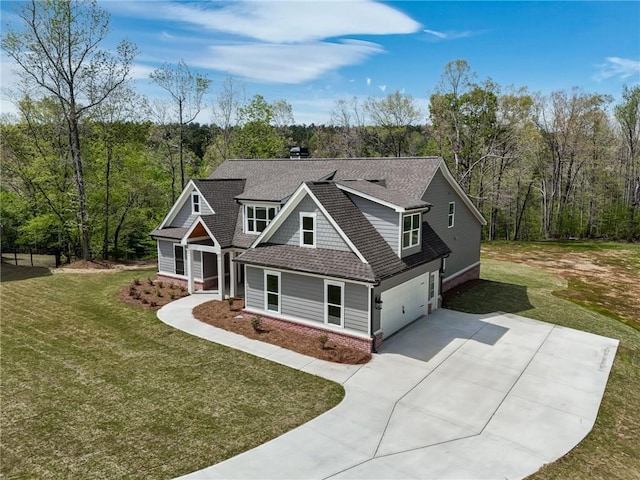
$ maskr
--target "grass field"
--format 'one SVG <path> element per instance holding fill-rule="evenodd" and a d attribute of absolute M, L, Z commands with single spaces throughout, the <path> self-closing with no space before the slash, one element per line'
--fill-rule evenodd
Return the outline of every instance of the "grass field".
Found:
<path fill-rule="evenodd" d="M 0 476 L 11 478 L 169 478 L 202 468 L 261 444 L 307 421 L 337 404 L 345 393 L 340 385 L 187 335 L 158 321 L 154 313 L 118 302 L 116 290 L 136 277 L 153 275 L 153 271 L 139 272 L 71 274 L 63 273 L 52 275 L 45 268 L 24 268 L 3 264 L 0 291 L 1 319 L 1 353 Z"/>
<path fill-rule="evenodd" d="M 618 339 L 620 343 L 594 429 L 583 442 L 567 455 L 531 477 L 535 479 L 629 479 L 640 478 L 640 332 L 636 324 L 638 320 L 628 303 L 637 300 L 638 291 L 619 297 L 616 312 L 610 312 L 594 300 L 613 291 L 630 291 L 630 286 L 624 281 L 628 274 L 634 280 L 640 278 L 640 245 L 610 245 L 596 244 L 592 249 L 585 245 L 582 249 L 596 266 L 611 265 L 625 273 L 616 277 L 607 275 L 609 286 L 603 282 L 581 282 L 578 289 L 570 278 L 581 273 L 562 272 L 550 261 L 561 262 L 563 258 L 569 263 L 575 262 L 575 249 L 555 244 L 488 244 L 483 246 L 482 270 L 481 275 L 485 281 L 449 301 L 447 307 L 463 311 L 480 313 L 496 311 L 510 312 L 552 323 Z M 619 259 L 624 257 L 631 259 L 621 263 Z M 572 270 L 568 265 L 564 265 L 563 270 Z"/>

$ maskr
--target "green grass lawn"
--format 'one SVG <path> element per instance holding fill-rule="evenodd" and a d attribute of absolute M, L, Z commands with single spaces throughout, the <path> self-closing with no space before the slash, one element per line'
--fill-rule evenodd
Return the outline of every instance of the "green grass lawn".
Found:
<path fill-rule="evenodd" d="M 574 293 L 566 280 L 540 269 L 521 264 L 495 260 L 483 255 L 481 277 L 487 281 L 468 290 L 448 301 L 445 306 L 461 311 L 477 313 L 504 311 L 613 338 L 619 339 L 620 343 L 594 429 L 585 440 L 567 455 L 554 463 L 545 467 L 530 478 L 537 479 L 623 479 L 640 478 L 640 331 L 616 319 L 563 298 L 559 293 Z M 523 244 L 515 247 L 522 250 L 523 255 L 529 255 L 532 249 Z M 488 244 L 482 249 L 505 248 Z"/>
<path fill-rule="evenodd" d="M 214 464 L 267 441 L 311 419 L 340 402 L 344 394 L 341 385 L 187 335 L 158 321 L 155 313 L 119 303 L 116 291 L 135 277 L 152 276 L 154 271 L 50 275 L 46 269 L 13 267 L 3 264 L 0 291 L 1 319 L 1 410 L 0 419 L 1 475 L 10 478 L 170 478 Z"/>

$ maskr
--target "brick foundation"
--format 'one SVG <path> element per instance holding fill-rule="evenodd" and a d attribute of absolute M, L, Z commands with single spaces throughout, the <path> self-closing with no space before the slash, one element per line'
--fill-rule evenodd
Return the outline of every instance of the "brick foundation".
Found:
<path fill-rule="evenodd" d="M 373 343 L 374 351 L 378 352 L 383 343 L 384 335 L 385 334 L 381 331 L 374 335 Z"/>
<path fill-rule="evenodd" d="M 471 269 L 443 284 L 442 290 L 445 292 L 461 284 L 474 279 L 478 279 L 480 276 L 480 265 L 478 265 Z"/>
<path fill-rule="evenodd" d="M 317 328 L 309 325 L 305 325 L 262 315 L 253 314 L 245 312 L 243 315 L 248 322 L 255 316 L 259 316 L 265 325 L 283 329 L 314 337 L 319 337 L 324 334 L 328 335 L 329 340 L 337 344 L 348 346 L 368 353 L 372 352 L 372 340 L 353 336 L 321 328 Z"/>
<path fill-rule="evenodd" d="M 204 282 L 200 281 L 194 281 L 194 287 L 195 291 L 204 290 L 217 290 L 218 285 L 217 278 L 213 278 Z M 157 274 L 155 279 L 159 280 L 164 281 L 168 283 L 172 283 L 188 288 L 188 281 L 185 279 L 181 279 L 161 274 Z"/>

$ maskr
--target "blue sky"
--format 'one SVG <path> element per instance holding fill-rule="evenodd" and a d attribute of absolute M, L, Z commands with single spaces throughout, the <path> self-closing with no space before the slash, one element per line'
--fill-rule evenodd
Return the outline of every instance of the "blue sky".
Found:
<path fill-rule="evenodd" d="M 163 92 L 148 80 L 148 73 L 164 62 L 175 63 L 182 59 L 192 68 L 200 70 L 212 80 L 213 95 L 226 76 L 232 76 L 243 81 L 248 95 L 262 94 L 270 101 L 285 98 L 292 106 L 297 123 L 323 123 L 327 121 L 334 102 L 338 98 L 384 96 L 396 90 L 412 95 L 426 113 L 429 96 L 436 87 L 445 64 L 456 59 L 465 59 L 480 81 L 490 77 L 503 87 L 526 85 L 531 92 L 547 93 L 578 86 L 589 92 L 606 93 L 619 100 L 623 84 L 632 85 L 640 83 L 640 2 L 556 2 L 412 1 L 376 2 L 368 0 L 226 1 L 130 1 L 113 0 L 100 2 L 111 14 L 112 31 L 105 46 L 111 47 L 125 37 L 137 44 L 139 49 L 134 75 L 137 89 L 151 97 L 162 96 Z M 19 3 L 2 1 L 2 26 L 13 21 L 12 11 Z M 7 86 L 13 81 L 9 61 L 2 57 L 2 85 Z M 208 109 L 198 118 L 202 123 L 211 120 Z M 3 110 L 9 108 L 3 100 Z"/>

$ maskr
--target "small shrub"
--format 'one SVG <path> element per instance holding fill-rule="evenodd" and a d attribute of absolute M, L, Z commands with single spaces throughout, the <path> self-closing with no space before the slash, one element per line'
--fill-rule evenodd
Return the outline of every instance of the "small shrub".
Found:
<path fill-rule="evenodd" d="M 251 321 L 251 324 L 253 328 L 256 332 L 260 332 L 262 329 L 262 321 L 261 317 L 257 316 L 254 316 Z"/>
<path fill-rule="evenodd" d="M 234 299 L 233 297 L 229 297 L 227 298 L 227 302 L 228 304 L 230 309 L 232 309 L 234 303 Z"/>
<path fill-rule="evenodd" d="M 134 278 L 133 283 L 133 284 L 137 286 L 141 285 L 141 282 L 139 278 Z"/>
<path fill-rule="evenodd" d="M 150 289 L 147 288 L 143 290 L 143 293 L 147 295 L 151 293 Z"/>
<path fill-rule="evenodd" d="M 172 301 L 173 300 L 176 298 L 176 293 L 172 291 L 170 291 L 169 293 L 169 297 Z"/>
<path fill-rule="evenodd" d="M 157 283 L 156 283 L 159 288 L 163 288 L 163 281 L 157 281 Z"/>
<path fill-rule="evenodd" d="M 186 287 L 185 287 L 181 285 L 180 286 L 180 290 L 181 292 L 185 292 L 186 291 Z"/>
<path fill-rule="evenodd" d="M 322 333 L 324 334 L 320 335 L 319 340 L 322 349 L 324 349 L 326 348 L 326 344 L 328 341 L 328 336 L 326 333 Z"/>
<path fill-rule="evenodd" d="M 154 282 L 152 278 L 148 277 L 147 279 L 147 283 L 151 286 L 154 286 Z"/>
<path fill-rule="evenodd" d="M 157 302 L 153 301 L 151 301 L 150 304 L 151 307 L 156 307 L 158 306 Z"/>
<path fill-rule="evenodd" d="M 149 303 L 147 299 L 146 298 L 142 298 L 141 303 L 146 305 L 147 304 Z"/>
<path fill-rule="evenodd" d="M 157 297 L 163 297 L 163 293 L 159 290 L 156 290 L 155 293 Z"/>
<path fill-rule="evenodd" d="M 130 295 L 128 296 L 134 296 L 136 293 L 137 291 L 135 287 L 136 286 L 130 285 L 128 294 Z"/>
<path fill-rule="evenodd" d="M 141 298 L 141 294 L 138 292 L 136 292 L 134 297 L 136 300 L 140 300 Z"/>
<path fill-rule="evenodd" d="M 168 287 L 170 290 L 174 290 L 175 286 L 175 284 L 174 283 L 170 283 L 169 282 Z"/>

